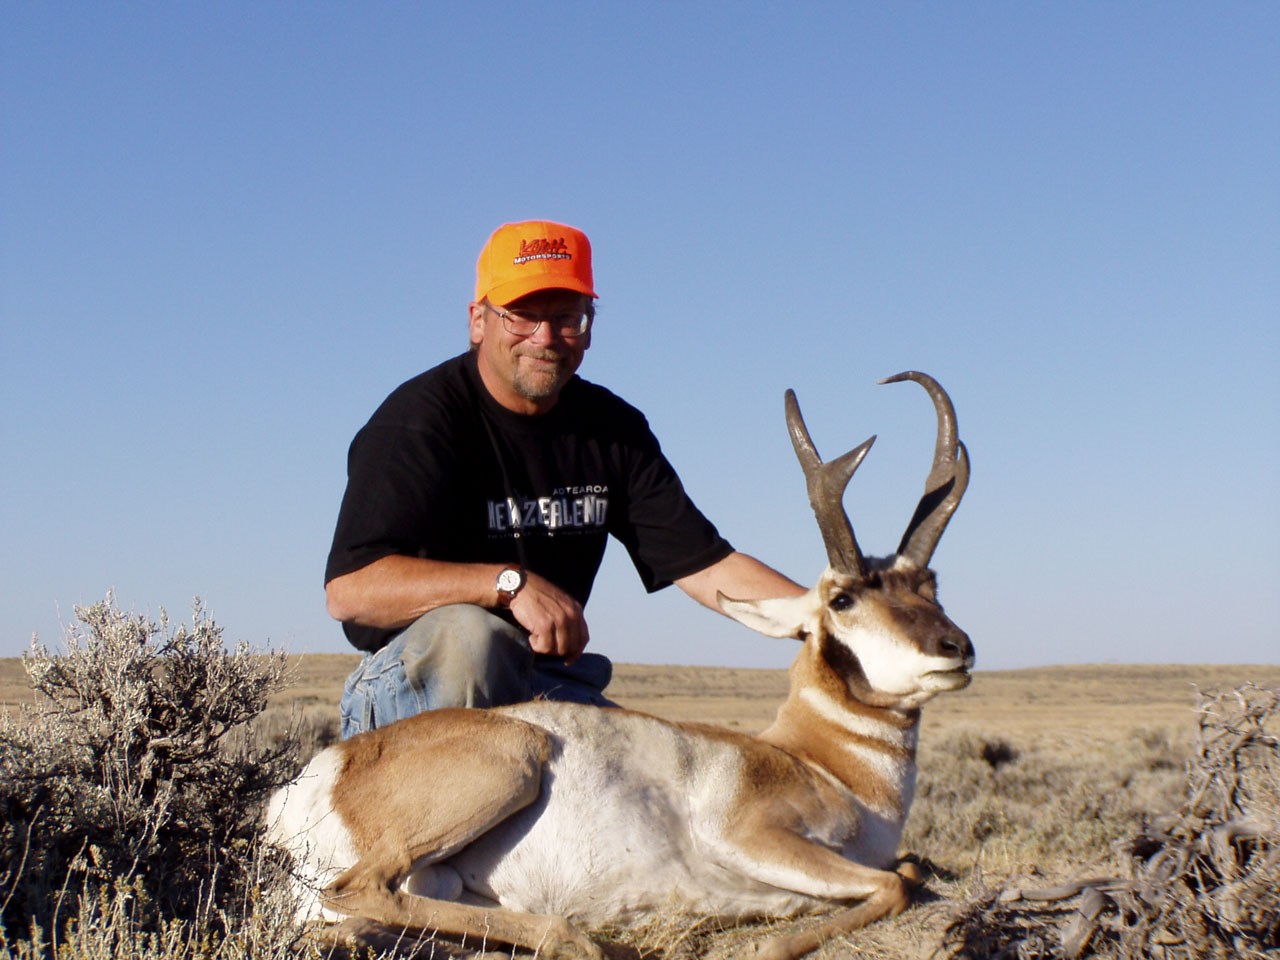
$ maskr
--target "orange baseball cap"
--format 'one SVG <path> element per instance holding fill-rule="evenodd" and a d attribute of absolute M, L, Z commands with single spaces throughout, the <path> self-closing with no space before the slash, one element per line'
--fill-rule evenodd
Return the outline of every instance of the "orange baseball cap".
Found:
<path fill-rule="evenodd" d="M 521 297 L 541 289 L 558 288 L 573 290 L 594 298 L 590 243 L 583 232 L 573 227 L 549 221 L 526 221 L 502 225 L 492 234 L 481 252 L 477 265 L 476 302 L 487 298 L 496 305 L 504 306 Z"/>

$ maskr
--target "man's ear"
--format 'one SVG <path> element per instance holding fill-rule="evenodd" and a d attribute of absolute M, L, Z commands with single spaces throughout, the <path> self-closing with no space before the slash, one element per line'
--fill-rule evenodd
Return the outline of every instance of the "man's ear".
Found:
<path fill-rule="evenodd" d="M 801 596 L 760 600 L 733 600 L 717 590 L 717 602 L 724 613 L 743 625 L 767 636 L 803 640 L 807 635 L 806 623 L 814 602 L 813 590 Z"/>
<path fill-rule="evenodd" d="M 469 337 L 471 345 L 478 345 L 482 342 L 484 337 L 485 307 L 481 303 L 473 301 L 469 305 Z"/>

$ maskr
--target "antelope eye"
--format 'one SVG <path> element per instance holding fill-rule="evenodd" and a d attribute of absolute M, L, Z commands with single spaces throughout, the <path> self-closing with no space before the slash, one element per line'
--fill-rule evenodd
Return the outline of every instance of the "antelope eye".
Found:
<path fill-rule="evenodd" d="M 838 593 L 829 601 L 829 606 L 832 610 L 839 611 L 846 610 L 854 604 L 854 598 L 850 595 L 846 593 Z"/>

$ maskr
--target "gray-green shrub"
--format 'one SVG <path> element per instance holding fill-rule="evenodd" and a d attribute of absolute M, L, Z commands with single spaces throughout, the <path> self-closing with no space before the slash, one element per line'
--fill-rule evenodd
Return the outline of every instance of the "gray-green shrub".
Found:
<path fill-rule="evenodd" d="M 107 601 L 75 610 L 79 623 L 68 630 L 65 654 L 55 655 L 34 640 L 23 662 L 37 696 L 34 705 L 0 723 L 0 944 L 32 936 L 32 924 L 56 937 L 60 923 L 80 915 L 83 898 L 99 899 L 130 884 L 136 927 L 160 930 L 169 921 L 224 917 L 279 865 L 262 859 L 259 849 L 260 809 L 268 793 L 297 769 L 297 742 L 277 735 L 269 746 L 260 743 L 248 725 L 287 682 L 284 653 L 257 654 L 242 643 L 231 652 L 223 646 L 222 632 L 196 603 L 190 627 L 123 613 L 109 595 Z"/>

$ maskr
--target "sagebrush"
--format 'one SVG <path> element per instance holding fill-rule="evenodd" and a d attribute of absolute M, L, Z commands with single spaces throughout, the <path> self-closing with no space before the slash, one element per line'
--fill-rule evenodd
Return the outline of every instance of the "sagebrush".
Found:
<path fill-rule="evenodd" d="M 155 932 L 199 918 L 206 943 L 231 935 L 225 917 L 244 914 L 244 906 L 281 866 L 260 853 L 260 810 L 269 792 L 297 770 L 298 744 L 288 733 L 263 744 L 250 725 L 287 681 L 285 654 L 224 648 L 222 631 L 196 603 L 190 626 L 122 612 L 110 596 L 104 602 L 76 609 L 78 623 L 68 631 L 65 652 L 57 656 L 34 639 L 23 662 L 37 698 L 16 717 L 5 716 L 0 728 L 0 941 L 10 953 L 19 942 L 29 951 L 85 925 L 85 910 L 127 911 L 130 929 Z"/>

